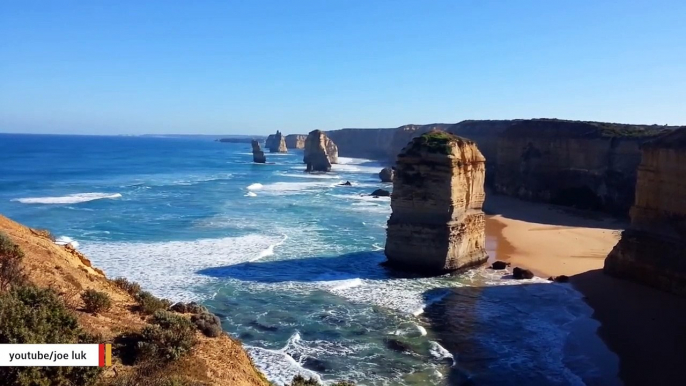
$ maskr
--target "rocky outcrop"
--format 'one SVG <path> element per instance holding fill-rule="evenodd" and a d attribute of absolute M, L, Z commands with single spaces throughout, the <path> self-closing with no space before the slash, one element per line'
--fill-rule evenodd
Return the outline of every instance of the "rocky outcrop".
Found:
<path fill-rule="evenodd" d="M 306 172 L 326 172 L 330 171 L 332 164 L 338 163 L 338 150 L 336 144 L 330 139 L 321 130 L 314 130 L 309 133 L 305 144 L 303 161 L 307 166 Z"/>
<path fill-rule="evenodd" d="M 391 202 L 392 214 L 388 222 L 385 252 L 390 265 L 410 270 L 431 273 L 438 273 L 472 267 L 483 263 L 488 259 L 485 247 L 485 221 L 482 206 L 484 198 L 485 159 L 474 142 L 440 131 L 433 131 L 413 139 L 398 155 Z"/>
<path fill-rule="evenodd" d="M 637 167 L 640 161 L 640 145 L 647 140 L 656 137 L 665 129 L 661 126 L 646 126 L 543 119 L 519 121 L 503 131 L 498 140 L 496 172 L 494 187 L 497 192 L 526 199 L 607 212 L 618 215 L 625 215 L 633 201 Z"/>
<path fill-rule="evenodd" d="M 252 146 L 253 162 L 258 163 L 266 163 L 266 158 L 263 151 L 261 149 L 258 141 L 253 139 L 251 144 Z"/>
<path fill-rule="evenodd" d="M 631 218 L 631 227 L 623 232 L 620 240 L 605 260 L 604 272 L 610 275 L 643 283 L 667 291 L 686 296 L 686 199 L 686 136 L 686 128 L 682 128 L 644 144 L 642 148 L 642 157 L 638 172 L 635 194 L 635 202 L 630 212 Z"/>
<path fill-rule="evenodd" d="M 379 174 L 379 177 L 382 182 L 393 182 L 394 177 L 395 175 L 395 171 L 394 169 L 390 167 L 386 167 L 381 170 Z"/>
<path fill-rule="evenodd" d="M 277 130 L 276 134 L 271 135 L 266 139 L 265 147 L 272 153 L 287 153 L 287 148 L 285 138 L 280 131 Z"/>
<path fill-rule="evenodd" d="M 285 137 L 285 141 L 287 149 L 304 149 L 307 136 L 307 135 L 294 134 L 290 134 Z"/>

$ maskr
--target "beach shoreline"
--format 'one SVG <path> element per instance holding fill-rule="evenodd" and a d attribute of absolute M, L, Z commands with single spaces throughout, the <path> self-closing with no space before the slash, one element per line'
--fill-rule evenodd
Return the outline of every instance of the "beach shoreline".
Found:
<path fill-rule="evenodd" d="M 484 207 L 487 214 L 486 231 L 488 236 L 498 241 L 493 260 L 503 260 L 517 266 L 531 270 L 536 276 L 546 278 L 550 276 L 567 275 L 573 287 L 583 295 L 583 299 L 593 310 L 592 318 L 601 323 L 596 333 L 619 358 L 619 377 L 625 385 L 666 385 L 677 384 L 683 380 L 683 366 L 686 361 L 686 299 L 639 284 L 614 278 L 602 273 L 604 259 L 618 241 L 622 230 L 628 225 L 624 222 L 598 214 L 576 211 L 545 204 L 533 203 L 490 193 Z"/>

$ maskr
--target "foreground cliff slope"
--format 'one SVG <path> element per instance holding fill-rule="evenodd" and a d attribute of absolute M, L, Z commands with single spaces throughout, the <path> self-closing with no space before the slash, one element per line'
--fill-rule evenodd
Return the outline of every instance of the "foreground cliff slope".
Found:
<path fill-rule="evenodd" d="M 486 261 L 485 240 L 485 220 L 482 208 L 484 199 L 485 159 L 473 142 L 441 131 L 431 131 L 411 140 L 398 156 L 391 200 L 392 214 L 388 222 L 385 252 L 390 265 L 404 269 L 429 273 L 439 273 L 476 266 Z"/>
<path fill-rule="evenodd" d="M 77 316 L 79 325 L 88 333 L 101 336 L 100 343 L 114 343 L 116 337 L 128 332 L 133 334 L 147 326 L 146 316 L 136 311 L 137 303 L 133 296 L 116 285 L 100 270 L 92 266 L 89 260 L 73 248 L 55 245 L 47 232 L 37 231 L 19 224 L 0 215 L 0 230 L 23 251 L 24 256 L 22 264 L 30 283 L 38 287 L 53 289 L 64 302 Z M 253 365 L 240 343 L 224 334 L 214 338 L 209 338 L 196 331 L 197 343 L 188 355 L 163 370 L 166 375 L 180 374 L 185 379 L 196 385 L 257 386 L 269 384 Z M 112 303 L 108 310 L 93 314 L 84 311 L 84 304 L 80 296 L 88 289 L 99 291 L 108 295 Z M 118 377 L 137 371 L 137 366 L 122 364 L 115 348 L 113 362 L 116 371 L 109 369 L 102 375 L 103 384 L 114 384 Z"/>
<path fill-rule="evenodd" d="M 631 209 L 631 227 L 622 233 L 622 238 L 605 260 L 604 272 L 614 276 L 640 282 L 667 291 L 686 296 L 686 128 L 680 129 L 644 144 L 642 148 L 642 158 L 638 171 L 635 203 Z"/>

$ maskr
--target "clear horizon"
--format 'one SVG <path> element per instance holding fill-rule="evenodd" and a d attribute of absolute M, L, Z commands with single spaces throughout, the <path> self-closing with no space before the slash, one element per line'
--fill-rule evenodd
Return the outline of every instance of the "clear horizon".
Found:
<path fill-rule="evenodd" d="M 304 134 L 314 129 L 387 128 L 409 124 L 454 123 L 467 119 L 507 119 L 550 118 L 639 124 L 686 125 L 686 51 L 684 47 L 686 2 L 673 0 L 643 1 L 577 1 L 565 4 L 540 0 L 524 0 L 511 5 L 495 1 L 380 1 L 335 0 L 324 2 L 298 0 L 286 2 L 260 0 L 248 2 L 209 1 L 185 2 L 118 1 L 84 2 L 2 2 L 0 10 L 0 98 L 0 132 L 34 134 L 137 135 L 148 134 L 267 135 L 279 130 L 287 134 Z"/>

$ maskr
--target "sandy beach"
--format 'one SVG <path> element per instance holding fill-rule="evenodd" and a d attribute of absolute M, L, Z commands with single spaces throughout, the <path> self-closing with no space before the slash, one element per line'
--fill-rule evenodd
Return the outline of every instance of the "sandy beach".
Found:
<path fill-rule="evenodd" d="M 686 299 L 641 285 L 613 278 L 602 273 L 604 259 L 620 238 L 621 231 L 628 225 L 624 222 L 600 215 L 542 204 L 536 204 L 489 193 L 484 209 L 488 215 L 487 224 L 487 234 L 497 239 L 496 259 L 511 262 L 513 267 L 518 266 L 532 270 L 537 276 L 546 277 L 560 275 L 570 276 L 572 285 L 585 296 L 585 300 L 594 310 L 593 317 L 602 324 L 597 333 L 620 358 L 620 377 L 626 385 L 669 385 L 680 384 L 683 380 L 683 369 L 686 364 Z"/>

